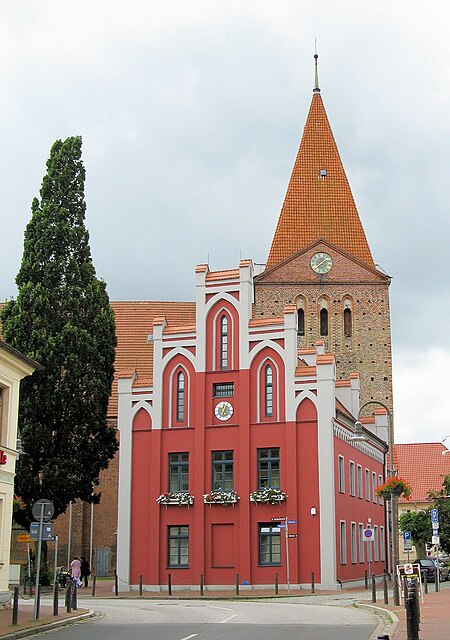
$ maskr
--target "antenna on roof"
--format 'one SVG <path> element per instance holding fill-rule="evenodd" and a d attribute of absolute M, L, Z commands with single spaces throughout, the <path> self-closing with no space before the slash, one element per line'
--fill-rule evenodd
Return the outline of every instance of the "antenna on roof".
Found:
<path fill-rule="evenodd" d="M 315 38 L 315 52 L 314 56 L 315 62 L 315 84 L 313 92 L 316 93 L 320 93 L 319 83 L 318 78 L 318 64 L 317 43 L 317 38 Z"/>

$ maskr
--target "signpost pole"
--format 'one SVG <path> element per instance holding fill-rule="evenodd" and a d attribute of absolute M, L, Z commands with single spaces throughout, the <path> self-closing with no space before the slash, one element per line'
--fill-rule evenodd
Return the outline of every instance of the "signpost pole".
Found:
<path fill-rule="evenodd" d="M 39 591 L 40 569 L 41 556 L 42 538 L 42 533 L 44 516 L 45 504 L 41 502 L 40 506 L 39 527 L 38 546 L 38 550 L 36 570 L 35 596 L 34 611 L 34 620 L 38 620 L 38 605 Z"/>
<path fill-rule="evenodd" d="M 54 562 L 54 585 L 56 585 L 57 579 L 57 570 L 58 550 L 58 535 L 55 535 L 55 543 Z"/>
<path fill-rule="evenodd" d="M 288 595 L 290 595 L 290 576 L 289 555 L 289 551 L 288 538 L 289 540 L 288 531 L 288 519 L 286 516 L 285 521 L 285 534 L 286 556 L 286 563 L 287 579 Z"/>

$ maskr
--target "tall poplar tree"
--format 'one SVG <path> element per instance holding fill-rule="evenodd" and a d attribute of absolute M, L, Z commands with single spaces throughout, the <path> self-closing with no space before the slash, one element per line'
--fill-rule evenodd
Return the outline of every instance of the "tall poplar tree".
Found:
<path fill-rule="evenodd" d="M 53 144 L 40 191 L 40 200 L 34 199 L 32 203 L 32 217 L 26 229 L 22 262 L 16 281 L 18 288 L 18 299 L 7 301 L 2 313 L 3 333 L 5 341 L 42 365 L 44 369 L 23 380 L 21 386 L 19 425 L 25 455 L 20 457 L 17 467 L 15 490 L 26 506 L 15 514 L 16 521 L 27 527 L 32 519 L 31 508 L 35 501 L 41 498 L 51 499 L 55 507 L 55 517 L 64 512 L 70 502 L 77 499 L 98 502 L 101 494 L 96 492 L 100 471 L 105 469 L 117 450 L 115 430 L 107 424 L 107 408 L 113 378 L 116 339 L 113 313 L 111 309 L 105 283 L 97 278 L 90 251 L 88 233 L 85 227 L 85 200 L 84 193 L 85 171 L 81 157 L 82 137 L 71 137 Z"/>

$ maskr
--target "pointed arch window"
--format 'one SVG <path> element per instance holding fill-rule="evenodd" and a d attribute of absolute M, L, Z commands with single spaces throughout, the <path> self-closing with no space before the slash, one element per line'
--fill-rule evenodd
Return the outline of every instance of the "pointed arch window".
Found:
<path fill-rule="evenodd" d="M 324 308 L 323 307 L 320 311 L 320 335 L 323 336 L 328 336 L 328 310 Z"/>
<path fill-rule="evenodd" d="M 303 336 L 305 335 L 305 316 L 304 309 L 300 308 L 297 311 L 297 331 L 298 335 Z"/>
<path fill-rule="evenodd" d="M 176 413 L 178 422 L 184 422 L 185 410 L 185 377 L 183 372 L 180 372 L 177 377 L 177 406 Z"/>
<path fill-rule="evenodd" d="M 344 336 L 347 337 L 351 337 L 352 335 L 352 312 L 350 308 L 345 308 L 344 311 Z"/>
<path fill-rule="evenodd" d="M 220 321 L 220 368 L 223 370 L 228 368 L 228 321 L 227 316 L 223 315 Z"/>
<path fill-rule="evenodd" d="M 267 418 L 273 416 L 273 370 L 271 365 L 267 365 L 265 369 L 265 414 Z"/>

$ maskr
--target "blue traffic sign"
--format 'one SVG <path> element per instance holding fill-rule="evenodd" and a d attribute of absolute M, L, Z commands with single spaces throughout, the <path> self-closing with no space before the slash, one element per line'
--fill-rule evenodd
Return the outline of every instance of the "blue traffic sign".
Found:
<path fill-rule="evenodd" d="M 287 520 L 288 524 L 297 524 L 297 520 L 288 520 L 288 522 Z"/>
<path fill-rule="evenodd" d="M 439 514 L 438 509 L 432 509 L 431 512 L 431 521 L 434 523 L 438 523 L 439 521 Z"/>
<path fill-rule="evenodd" d="M 409 531 L 404 531 L 403 534 L 403 539 L 406 541 L 410 541 L 411 539 L 411 532 Z"/>
<path fill-rule="evenodd" d="M 286 524 L 284 523 L 279 523 L 276 525 L 280 528 L 285 528 Z"/>

